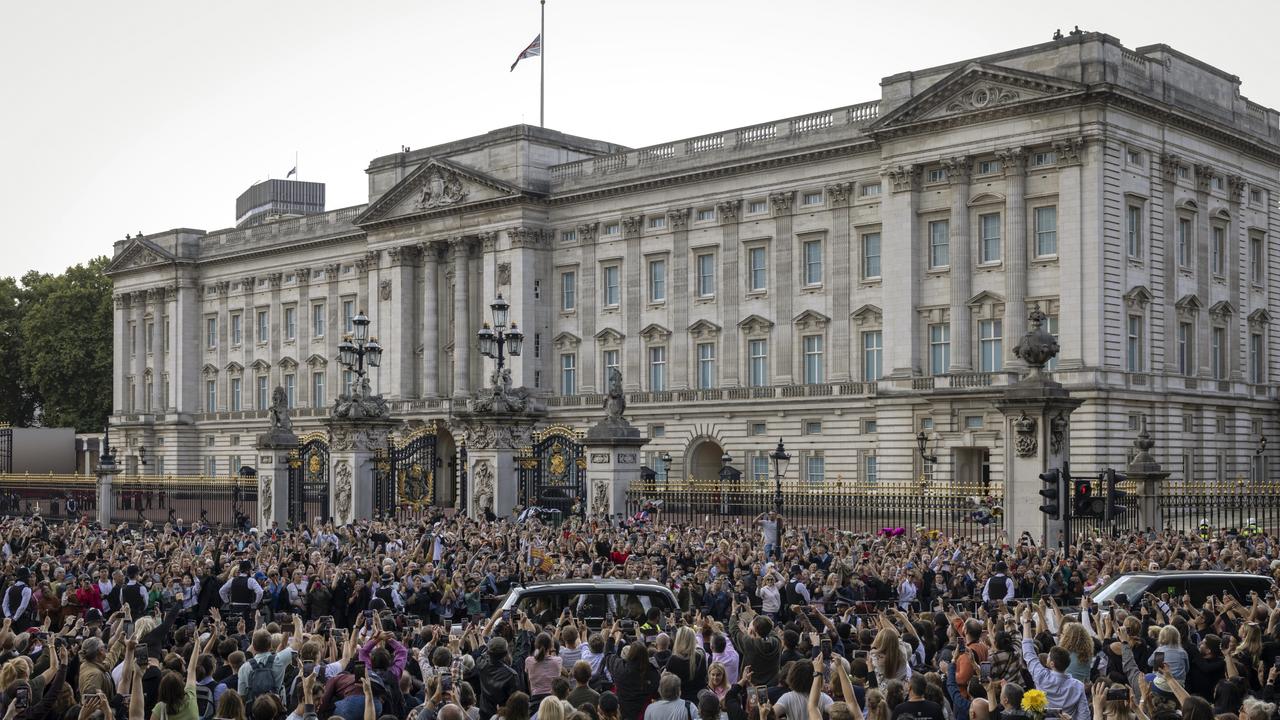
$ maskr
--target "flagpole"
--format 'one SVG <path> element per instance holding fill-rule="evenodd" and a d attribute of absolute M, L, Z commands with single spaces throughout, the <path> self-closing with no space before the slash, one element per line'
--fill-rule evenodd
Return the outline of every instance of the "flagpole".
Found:
<path fill-rule="evenodd" d="M 541 28 L 540 32 L 541 44 L 540 71 L 540 127 L 545 128 L 545 50 L 546 45 L 545 32 L 545 8 L 546 0 L 541 0 Z"/>

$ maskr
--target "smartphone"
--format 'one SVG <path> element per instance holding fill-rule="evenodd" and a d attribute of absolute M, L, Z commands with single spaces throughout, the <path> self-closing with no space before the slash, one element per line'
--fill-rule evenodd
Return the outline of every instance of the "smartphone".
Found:
<path fill-rule="evenodd" d="M 980 678 L 983 683 L 985 683 L 989 680 L 993 662 L 987 661 L 979 663 L 980 671 Z"/>
<path fill-rule="evenodd" d="M 441 674 L 440 678 L 441 688 L 441 692 L 451 692 L 453 688 L 453 680 L 451 672 L 446 672 Z"/>
<path fill-rule="evenodd" d="M 365 663 L 358 661 L 353 664 L 352 675 L 358 681 L 363 681 L 365 674 Z"/>
<path fill-rule="evenodd" d="M 509 608 L 502 610 L 502 620 L 509 623 L 512 617 L 512 612 Z"/>
<path fill-rule="evenodd" d="M 830 660 L 832 652 L 832 643 L 830 638 L 825 637 L 820 640 L 820 648 L 822 656 L 824 660 Z"/>
<path fill-rule="evenodd" d="M 1152 663 L 1153 670 L 1157 670 L 1165 665 L 1164 658 L 1164 651 L 1153 652 Z"/>
<path fill-rule="evenodd" d="M 337 643 L 343 642 L 342 629 L 335 628 L 330 630 L 330 634 L 333 640 Z"/>
<path fill-rule="evenodd" d="M 148 665 L 149 659 L 149 652 L 147 644 L 138 644 L 135 649 L 134 660 L 136 665 L 143 666 Z"/>
<path fill-rule="evenodd" d="M 30 687 L 24 684 L 16 686 L 14 693 L 14 697 L 15 709 L 19 711 L 25 710 L 29 707 L 30 697 Z"/>
<path fill-rule="evenodd" d="M 1130 697 L 1130 692 L 1128 688 L 1124 687 L 1114 687 L 1108 689 L 1105 697 L 1106 701 L 1128 701 Z"/>

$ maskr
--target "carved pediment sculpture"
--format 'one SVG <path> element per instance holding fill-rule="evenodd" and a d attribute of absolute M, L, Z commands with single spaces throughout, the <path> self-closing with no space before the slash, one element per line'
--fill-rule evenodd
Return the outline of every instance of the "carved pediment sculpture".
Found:
<path fill-rule="evenodd" d="M 432 209 L 458 203 L 465 199 L 468 193 L 466 188 L 460 176 L 455 172 L 443 167 L 437 166 L 431 168 L 426 175 L 416 197 L 415 206 L 421 210 Z"/>

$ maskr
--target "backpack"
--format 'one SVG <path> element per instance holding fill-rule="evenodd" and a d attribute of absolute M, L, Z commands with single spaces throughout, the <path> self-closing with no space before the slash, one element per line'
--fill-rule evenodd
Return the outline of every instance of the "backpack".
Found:
<path fill-rule="evenodd" d="M 273 671 L 276 655 L 272 652 L 265 661 L 259 661 L 256 657 L 248 661 L 250 669 L 247 686 L 239 691 L 243 696 L 246 706 L 251 706 L 258 696 L 275 693 L 278 689 L 276 685 Z"/>
<path fill-rule="evenodd" d="M 198 716 L 200 720 L 212 720 L 215 714 L 216 708 L 212 686 L 209 684 L 197 683 L 195 688 Z"/>

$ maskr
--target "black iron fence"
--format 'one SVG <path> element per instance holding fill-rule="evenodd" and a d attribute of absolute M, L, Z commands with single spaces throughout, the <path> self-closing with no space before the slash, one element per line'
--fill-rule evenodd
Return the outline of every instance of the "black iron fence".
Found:
<path fill-rule="evenodd" d="M 971 486 L 937 482 L 859 482 L 837 481 L 822 483 L 784 483 L 781 490 L 781 510 L 784 520 L 804 525 L 861 533 L 892 532 L 900 528 L 907 533 L 932 532 L 990 542 L 997 541 L 1003 526 L 1003 487 L 998 483 Z M 648 503 L 658 504 L 657 521 L 696 525 L 713 525 L 750 519 L 775 508 L 778 495 L 772 483 L 748 484 L 693 481 L 680 483 L 642 480 L 627 489 L 627 515 L 634 515 Z"/>
<path fill-rule="evenodd" d="M 1234 529 L 1239 531 L 1264 530 L 1273 533 L 1280 529 L 1280 480 L 1253 481 L 1245 479 L 1214 481 L 1170 479 L 1163 482 L 1158 500 L 1162 523 L 1165 527 L 1190 532 L 1198 532 L 1203 524 L 1214 532 Z"/>
<path fill-rule="evenodd" d="M 149 521 L 158 524 L 182 519 L 187 525 L 200 521 L 214 525 L 231 526 L 246 519 L 251 524 L 257 524 L 258 502 L 256 480 L 237 477 L 116 476 L 112 484 L 110 518 L 113 523 Z M 0 478 L 0 514 L 7 516 L 27 516 L 39 514 L 49 520 L 70 520 L 85 516 L 92 520 L 98 517 L 98 495 L 96 477 L 81 475 L 2 474 Z"/>

